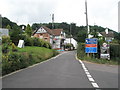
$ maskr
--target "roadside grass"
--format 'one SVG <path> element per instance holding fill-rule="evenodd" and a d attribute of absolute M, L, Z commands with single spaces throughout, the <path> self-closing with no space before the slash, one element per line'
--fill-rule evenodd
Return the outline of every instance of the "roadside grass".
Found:
<path fill-rule="evenodd" d="M 18 48 L 18 53 L 22 53 L 25 52 L 29 53 L 29 54 L 34 56 L 35 57 L 41 57 L 43 59 L 47 59 L 53 56 L 55 56 L 54 53 L 55 51 L 53 49 L 49 49 L 42 47 L 37 47 L 31 46 L 33 47 L 29 46 L 24 47 L 26 48 Z"/>
<path fill-rule="evenodd" d="M 111 60 L 103 59 L 93 58 L 85 56 L 85 57 L 81 59 L 82 58 L 79 58 L 80 60 L 85 61 L 91 62 L 99 64 L 103 64 L 114 65 L 118 65 L 119 64 L 117 60 Z"/>
<path fill-rule="evenodd" d="M 18 70 L 25 68 L 34 64 L 39 63 L 59 54 L 56 50 L 46 48 L 42 47 L 27 46 L 23 48 L 17 48 L 17 51 L 14 52 L 10 50 L 10 52 L 6 54 L 3 54 L 2 57 L 2 75 L 5 75 L 15 71 Z"/>

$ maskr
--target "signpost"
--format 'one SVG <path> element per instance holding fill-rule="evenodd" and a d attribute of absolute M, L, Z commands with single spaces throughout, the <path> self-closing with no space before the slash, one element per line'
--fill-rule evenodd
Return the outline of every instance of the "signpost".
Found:
<path fill-rule="evenodd" d="M 85 52 L 88 53 L 97 53 L 97 38 L 88 39 L 87 37 L 86 41 Z"/>
<path fill-rule="evenodd" d="M 100 56 L 101 58 L 110 60 L 110 53 L 109 49 L 110 47 L 107 43 L 103 43 L 103 45 L 101 47 L 101 52 Z"/>

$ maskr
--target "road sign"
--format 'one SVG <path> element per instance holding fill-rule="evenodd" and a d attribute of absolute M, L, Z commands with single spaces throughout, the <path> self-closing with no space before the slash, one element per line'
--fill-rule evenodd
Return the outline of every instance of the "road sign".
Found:
<path fill-rule="evenodd" d="M 84 40 L 86 41 L 85 52 L 88 53 L 97 53 L 97 38 L 91 38 L 93 39 L 88 39 Z"/>

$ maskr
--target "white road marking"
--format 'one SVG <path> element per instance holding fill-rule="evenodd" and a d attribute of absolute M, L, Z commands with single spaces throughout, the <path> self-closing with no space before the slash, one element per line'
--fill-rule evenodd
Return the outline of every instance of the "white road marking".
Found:
<path fill-rule="evenodd" d="M 94 79 L 90 77 L 90 79 L 88 76 L 89 81 L 94 82 L 95 80 Z"/>
<path fill-rule="evenodd" d="M 100 87 L 96 84 L 98 83 L 92 83 L 93 87 L 98 88 Z"/>
<path fill-rule="evenodd" d="M 87 75 L 88 79 L 89 78 L 93 77 L 91 75 Z"/>
<path fill-rule="evenodd" d="M 80 64 L 81 62 L 82 67 L 85 72 L 85 74 L 86 74 L 88 79 L 91 83 L 94 88 L 99 88 L 98 84 L 96 83 L 95 82 L 95 81 L 90 74 L 88 70 L 83 62 L 77 58 L 77 54 L 76 56 L 76 59 L 79 60 Z"/>
<path fill-rule="evenodd" d="M 88 71 L 84 73 L 88 74 L 86 75 L 90 75 L 90 73 Z"/>

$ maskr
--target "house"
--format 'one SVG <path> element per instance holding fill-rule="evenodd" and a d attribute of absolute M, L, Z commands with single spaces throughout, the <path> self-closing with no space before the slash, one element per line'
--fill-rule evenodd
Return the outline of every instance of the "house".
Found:
<path fill-rule="evenodd" d="M 114 33 L 111 31 L 107 32 L 100 32 L 100 33 L 105 39 L 105 40 L 109 42 L 113 40 L 114 38 Z"/>
<path fill-rule="evenodd" d="M 64 42 L 64 44 L 70 43 L 73 44 L 75 50 L 76 48 L 77 50 L 77 41 L 73 38 L 66 38 Z"/>
<path fill-rule="evenodd" d="M 51 44 L 54 49 L 60 49 L 61 48 L 63 43 L 64 43 L 64 40 L 65 36 L 64 35 L 66 34 L 63 33 L 63 29 L 50 29 L 44 26 L 41 26 L 40 28 L 33 33 L 33 37 L 37 37 L 44 40 L 50 42 L 48 43 L 52 43 Z"/>

